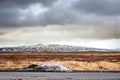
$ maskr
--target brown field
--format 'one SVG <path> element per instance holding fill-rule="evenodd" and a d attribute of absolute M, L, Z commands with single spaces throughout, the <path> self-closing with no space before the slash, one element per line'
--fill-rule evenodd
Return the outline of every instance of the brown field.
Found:
<path fill-rule="evenodd" d="M 58 52 L 54 53 L 50 53 L 44 52 L 40 53 L 34 52 L 26 52 L 22 53 L 22 52 L 20 53 L 0 53 L 0 70 L 9 70 L 19 68 L 25 67 L 31 64 L 38 64 L 38 65 L 46 63 L 55 63 L 60 64 L 70 69 L 71 70 L 76 70 L 91 71 L 91 70 L 94 71 L 120 71 L 120 52 L 83 52 L 73 53 L 75 52 L 67 53 L 56 53 Z"/>

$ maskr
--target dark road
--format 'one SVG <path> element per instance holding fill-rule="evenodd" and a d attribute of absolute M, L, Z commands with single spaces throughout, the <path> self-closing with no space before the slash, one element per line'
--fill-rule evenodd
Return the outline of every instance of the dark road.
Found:
<path fill-rule="evenodd" d="M 57 73 L 53 72 L 55 73 L 47 72 L 0 72 L 0 80 L 120 80 L 120 73 L 103 73 L 91 72 L 93 73 L 88 72 L 82 73 L 84 72 L 76 73 Z"/>

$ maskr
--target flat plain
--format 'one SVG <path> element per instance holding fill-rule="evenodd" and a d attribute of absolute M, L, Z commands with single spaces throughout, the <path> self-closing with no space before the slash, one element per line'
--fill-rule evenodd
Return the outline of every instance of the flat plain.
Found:
<path fill-rule="evenodd" d="M 14 69 L 21 68 L 28 66 L 32 64 L 35 64 L 40 65 L 45 63 L 49 63 L 60 64 L 66 67 L 71 70 L 78 71 L 120 71 L 120 52 L 11 52 L 7 53 L 0 53 L 0 70 L 10 70 Z"/>

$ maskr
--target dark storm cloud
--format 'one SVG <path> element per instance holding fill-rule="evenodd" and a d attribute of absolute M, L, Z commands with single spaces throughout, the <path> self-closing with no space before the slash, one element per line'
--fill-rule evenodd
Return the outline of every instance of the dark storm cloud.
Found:
<path fill-rule="evenodd" d="M 4 27 L 7 26 L 5 27 L 17 26 L 15 27 L 22 25 L 20 26 L 24 26 L 28 25 L 26 26 L 35 25 L 36 23 L 33 23 L 33 22 L 35 22 L 37 21 L 33 19 L 32 15 L 29 14 L 33 14 L 31 13 L 26 14 L 26 15 L 30 15 L 29 17 L 31 16 L 31 21 L 29 21 L 29 18 L 25 20 L 23 21 L 20 20 L 24 13 L 21 12 L 21 10 L 25 10 L 29 8 L 31 6 L 35 4 L 39 4 L 43 6 L 41 7 L 49 7 L 53 5 L 57 0 L 0 0 L 0 27 Z M 32 21 L 32 23 L 34 24 L 31 24 Z"/>
<path fill-rule="evenodd" d="M 93 14 L 104 15 L 109 16 L 120 15 L 120 0 L 77 0 L 79 1 L 75 4 L 74 5 L 75 9 L 76 9 L 81 12 L 85 12 L 87 14 Z"/>
<path fill-rule="evenodd" d="M 47 25 L 52 24 L 79 24 L 92 25 L 96 24 L 94 25 L 114 25 L 112 26 L 120 25 L 120 1 L 116 0 L 75 0 L 71 1 L 73 0 L 69 0 L 67 1 L 71 4 L 68 6 L 67 7 L 67 3 L 63 0 L 63 3 L 59 4 L 56 6 L 51 8 L 47 11 L 44 14 L 44 18 L 39 22 L 43 22 L 41 24 L 43 23 Z M 70 1 L 72 2 L 69 2 Z"/>
<path fill-rule="evenodd" d="M 7 26 L 12 26 L 18 23 L 19 23 L 18 20 L 18 19 L 20 15 L 18 10 L 16 9 L 14 9 L 10 10 L 12 9 L 4 10 L 2 9 L 0 12 L 0 25 Z"/>
<path fill-rule="evenodd" d="M 120 8 L 119 10 L 120 4 L 119 6 L 120 2 L 119 0 L 0 0 L 0 27 L 10 27 L 27 26 L 41 26 L 54 25 L 71 24 L 77 24 L 94 25 L 102 25 L 107 24 L 115 26 L 116 25 L 120 25 Z M 42 8 L 38 8 L 38 9 L 31 11 L 31 7 L 34 7 L 35 5 L 36 4 L 40 4 Z M 35 12 L 38 12 L 43 9 L 47 9 L 46 10 L 40 13 L 37 13 L 37 16 Z"/>
<path fill-rule="evenodd" d="M 41 24 L 44 23 L 44 25 L 52 25 L 52 24 L 55 24 L 56 25 L 56 24 L 63 25 L 63 24 L 72 24 L 72 23 L 77 23 L 78 18 L 77 15 L 75 15 L 76 14 L 69 10 L 69 8 L 67 8 L 67 9 L 63 8 L 63 9 L 59 8 L 56 7 L 48 10 L 46 13 L 45 12 L 43 17 L 45 18 L 40 21 L 43 21 Z M 68 9 L 68 10 L 67 9 Z M 44 20 L 44 21 L 43 20 Z"/>
<path fill-rule="evenodd" d="M 48 7 L 52 5 L 56 0 L 0 0 L 1 8 L 2 6 L 5 7 L 13 7 L 14 6 L 15 7 L 24 8 L 32 4 L 39 3 L 43 5 L 44 6 Z"/>

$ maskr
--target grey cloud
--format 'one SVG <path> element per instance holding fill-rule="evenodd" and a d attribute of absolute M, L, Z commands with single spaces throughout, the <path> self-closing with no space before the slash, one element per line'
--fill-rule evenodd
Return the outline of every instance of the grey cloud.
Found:
<path fill-rule="evenodd" d="M 77 15 L 76 15 L 73 13 L 71 13 L 73 12 L 66 9 L 54 8 L 55 9 L 51 9 L 46 12 L 43 17 L 45 18 L 43 20 L 45 21 L 43 23 L 47 25 L 51 24 L 49 25 L 54 24 L 60 24 L 58 25 L 62 24 L 61 25 L 65 24 L 69 24 L 76 23 L 78 19 Z M 41 21 L 42 21 L 42 20 L 41 19 Z"/>
<path fill-rule="evenodd" d="M 0 2 L 1 6 L 6 7 L 13 7 L 14 6 L 15 7 L 24 8 L 32 4 L 38 3 L 42 4 L 42 5 L 47 7 L 48 5 L 48 7 L 52 5 L 53 3 L 57 1 L 58 0 L 0 0 Z"/>
<path fill-rule="evenodd" d="M 0 40 L 34 40 L 32 39 L 36 40 L 39 39 L 37 40 L 42 39 L 60 39 L 58 38 L 64 39 L 68 39 L 81 38 L 90 39 L 88 38 L 99 39 L 108 39 L 117 38 L 115 39 L 119 38 L 118 39 L 120 38 L 119 34 L 120 36 L 120 27 L 108 26 L 95 26 L 85 25 L 87 26 L 83 25 L 48 25 L 50 26 L 42 27 L 44 26 L 38 27 L 27 27 L 16 29 L 10 29 L 12 30 L 8 29 L 9 30 L 5 29 L 1 30 L 0 32 L 1 32 L 5 33 L 0 35 Z"/>
<path fill-rule="evenodd" d="M 118 0 L 78 0 L 78 2 L 75 2 L 77 3 L 73 5 L 76 10 L 81 12 L 85 12 L 87 14 L 96 14 L 101 15 L 112 16 L 117 15 L 115 16 L 119 15 L 120 17 L 120 1 Z"/>
<path fill-rule="evenodd" d="M 120 1 L 116 0 L 0 0 L 0 27 L 4 26 L 5 27 L 17 27 L 22 26 L 20 27 L 27 26 L 37 26 L 58 25 L 75 24 L 93 25 L 107 25 L 105 24 L 114 25 L 120 25 L 120 12 L 119 7 Z M 46 8 L 48 9 L 44 12 L 37 15 L 34 15 L 33 12 L 29 11 L 25 12 L 27 10 L 36 3 L 40 3 L 42 6 L 42 8 Z M 23 12 L 20 11 L 22 10 Z M 23 18 L 25 19 L 22 19 Z"/>
<path fill-rule="evenodd" d="M 23 13 L 19 11 L 21 10 L 25 10 L 31 6 L 35 4 L 40 4 L 44 6 L 42 7 L 49 7 L 53 5 L 57 0 L 0 0 L 0 27 L 2 26 L 6 27 L 5 26 L 7 27 L 12 26 L 16 26 L 16 27 L 21 25 L 22 26 L 26 26 L 24 25 L 31 26 L 36 24 L 36 21 L 37 20 L 33 19 L 35 17 L 29 14 L 31 13 L 30 12 L 25 15 L 29 15 L 31 16 L 29 16 L 30 18 L 31 19 L 27 18 L 29 19 L 23 20 L 21 23 L 20 19 L 23 15 Z M 30 19 L 31 21 L 29 21 Z M 34 21 L 35 23 L 33 23 Z"/>
<path fill-rule="evenodd" d="M 7 9 L 9 10 L 1 10 L 0 13 L 0 26 L 13 26 L 14 25 L 15 26 L 19 24 L 18 20 L 20 15 L 18 10 L 16 9 L 11 9 L 13 10 Z"/>

